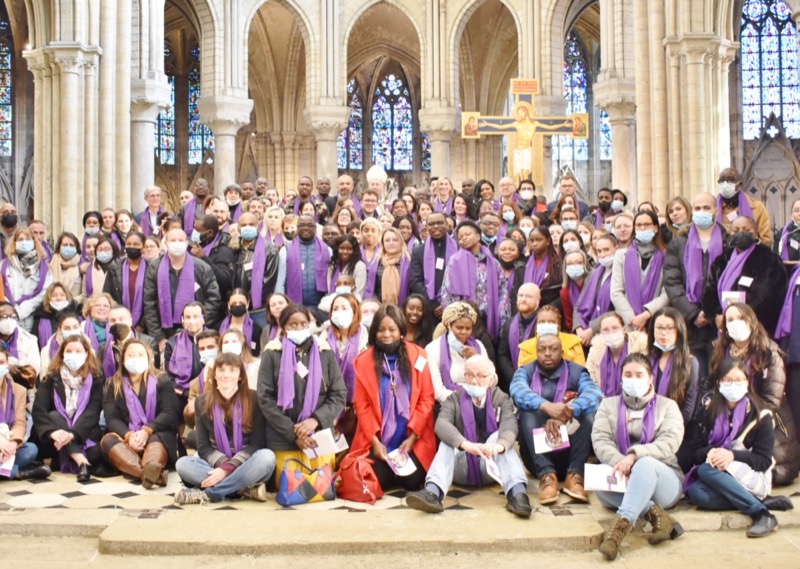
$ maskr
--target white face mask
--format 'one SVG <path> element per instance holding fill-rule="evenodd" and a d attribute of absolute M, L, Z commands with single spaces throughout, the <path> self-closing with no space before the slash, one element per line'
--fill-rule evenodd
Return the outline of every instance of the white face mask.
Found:
<path fill-rule="evenodd" d="M 621 200 L 614 200 L 613 202 L 612 200 L 611 209 L 615 212 L 621 212 L 624 206 L 624 202 Z"/>
<path fill-rule="evenodd" d="M 149 363 L 146 358 L 132 358 L 134 357 L 126 359 L 124 366 L 128 373 L 135 375 L 139 375 L 143 373 L 147 370 Z"/>
<path fill-rule="evenodd" d="M 187 250 L 188 246 L 188 242 L 172 242 L 167 245 L 168 253 L 174 257 L 179 257 L 185 254 Z"/>
<path fill-rule="evenodd" d="M 733 340 L 737 342 L 745 342 L 751 337 L 751 330 L 749 325 L 742 320 L 734 320 L 726 324 L 726 328 L 728 333 Z"/>
<path fill-rule="evenodd" d="M 211 349 L 206 349 L 199 352 L 201 363 L 206 364 L 211 361 L 212 361 L 218 356 L 218 351 L 215 347 Z"/>
<path fill-rule="evenodd" d="M 353 321 L 354 315 L 352 310 L 338 310 L 333 312 L 331 316 L 331 321 L 335 326 L 341 330 L 345 330 L 349 328 Z"/>
<path fill-rule="evenodd" d="M 624 332 L 620 331 L 620 332 L 611 333 L 607 334 L 602 334 L 603 341 L 607 347 L 612 349 L 616 349 L 622 346 L 625 340 Z"/>
<path fill-rule="evenodd" d="M 64 354 L 63 359 L 64 365 L 73 373 L 80 369 L 84 364 L 87 358 L 86 354 L 68 353 L 69 354 Z"/>
<path fill-rule="evenodd" d="M 537 325 L 536 330 L 539 337 L 546 335 L 558 335 L 558 325 L 551 323 L 542 323 Z"/>
<path fill-rule="evenodd" d="M 722 182 L 718 184 L 718 190 L 720 194 L 725 199 L 729 199 L 733 197 L 736 193 L 736 184 L 731 182 Z"/>
<path fill-rule="evenodd" d="M 568 241 L 563 243 L 563 247 L 565 252 L 567 253 L 576 251 L 580 250 L 580 246 L 578 242 L 574 241 Z"/>
<path fill-rule="evenodd" d="M 719 391 L 724 398 L 730 402 L 734 403 L 739 401 L 747 394 L 748 386 L 747 382 L 736 382 L 734 383 L 725 383 L 719 385 Z"/>
<path fill-rule="evenodd" d="M 17 320 L 12 318 L 8 318 L 0 321 L 0 334 L 8 336 L 14 333 L 17 328 Z"/>
<path fill-rule="evenodd" d="M 486 387 L 479 386 L 468 384 L 463 385 L 464 390 L 471 398 L 476 400 L 480 399 L 486 395 L 487 389 Z"/>
<path fill-rule="evenodd" d="M 640 398 L 647 394 L 650 389 L 650 383 L 647 379 L 629 378 L 622 378 L 622 389 L 628 397 Z"/>
<path fill-rule="evenodd" d="M 63 301 L 52 301 L 49 303 L 51 308 L 55 311 L 60 311 L 67 307 L 69 305 L 69 301 L 65 300 L 61 300 Z"/>
<path fill-rule="evenodd" d="M 520 198 L 525 201 L 530 201 L 532 200 L 534 196 L 534 192 L 531 190 L 522 190 L 520 193 Z"/>
<path fill-rule="evenodd" d="M 222 353 L 229 353 L 237 355 L 241 355 L 242 351 L 242 345 L 237 342 L 231 343 L 223 344 L 222 349 Z"/>
<path fill-rule="evenodd" d="M 605 257 L 599 258 L 598 259 L 599 263 L 605 268 L 609 268 L 613 265 L 614 259 L 614 254 L 612 254 Z"/>

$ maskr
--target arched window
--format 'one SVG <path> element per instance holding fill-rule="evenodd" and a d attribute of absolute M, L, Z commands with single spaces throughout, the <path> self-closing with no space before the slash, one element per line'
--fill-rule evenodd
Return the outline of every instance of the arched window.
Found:
<path fill-rule="evenodd" d="M 350 80 L 347 89 L 349 99 L 350 115 L 348 122 L 348 127 L 340 132 L 337 142 L 337 165 L 339 170 L 354 169 L 361 169 L 363 165 L 363 106 L 359 90 L 355 79 Z"/>
<path fill-rule="evenodd" d="M 388 74 L 374 91 L 374 101 L 372 107 L 372 162 L 387 171 L 408 171 L 413 169 L 413 132 L 412 109 L 409 92 L 402 79 L 394 74 Z"/>
<path fill-rule="evenodd" d="M 13 153 L 13 45 L 10 23 L 5 8 L 4 3 L 0 3 L 0 157 L 11 157 Z"/>
<path fill-rule="evenodd" d="M 800 138 L 800 80 L 798 74 L 798 39 L 796 27 L 791 18 L 791 8 L 782 0 L 745 0 L 741 17 L 740 32 L 742 79 L 742 95 L 744 140 L 752 140 L 758 137 L 766 119 L 772 113 L 779 117 L 789 138 Z"/>
<path fill-rule="evenodd" d="M 566 114 L 579 113 L 585 113 L 589 111 L 588 98 L 588 84 L 589 78 L 587 61 L 584 49 L 574 32 L 570 32 L 565 43 L 563 78 L 563 89 L 564 97 L 567 101 Z M 589 157 L 588 148 L 588 140 L 574 139 L 568 136 L 558 136 L 553 139 L 552 154 L 553 160 L 560 163 L 566 162 L 587 161 Z"/>
<path fill-rule="evenodd" d="M 170 87 L 170 100 L 169 107 L 160 112 L 155 127 L 155 147 L 156 157 L 162 165 L 175 165 L 175 73 L 172 63 L 172 52 L 165 43 L 164 49 L 165 67 L 165 71 Z"/>
<path fill-rule="evenodd" d="M 421 154 L 422 158 L 421 165 L 421 170 L 427 172 L 431 172 L 431 145 L 429 137 L 426 133 L 421 133 Z"/>
<path fill-rule="evenodd" d="M 214 139 L 210 129 L 201 123 L 198 110 L 198 103 L 201 95 L 200 80 L 200 52 L 199 47 L 195 46 L 190 53 L 192 65 L 188 75 L 188 150 L 189 164 L 193 165 L 200 164 L 206 151 L 214 149 Z"/>

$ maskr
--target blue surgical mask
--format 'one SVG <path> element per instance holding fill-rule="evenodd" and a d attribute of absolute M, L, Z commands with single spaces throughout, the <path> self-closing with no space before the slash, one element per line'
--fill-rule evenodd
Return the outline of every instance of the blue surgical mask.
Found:
<path fill-rule="evenodd" d="M 241 237 L 246 241 L 252 241 L 256 239 L 258 232 L 256 226 L 246 226 L 240 228 Z"/>
<path fill-rule="evenodd" d="M 692 220 L 694 224 L 698 227 L 702 229 L 706 229 L 712 226 L 714 222 L 714 218 L 712 214 L 713 213 L 701 211 L 699 212 L 693 212 L 692 216 Z"/>
<path fill-rule="evenodd" d="M 719 385 L 719 391 L 724 398 L 730 402 L 734 403 L 739 401 L 747 394 L 748 388 L 747 382 L 736 382 L 734 383 L 723 383 Z"/>
<path fill-rule="evenodd" d="M 64 365 L 73 373 L 80 369 L 84 364 L 87 358 L 86 354 L 68 353 L 70 354 L 64 354 L 63 359 Z"/>
<path fill-rule="evenodd" d="M 558 326 L 553 323 L 542 323 L 536 325 L 536 335 L 540 337 L 546 335 L 558 335 Z"/>
<path fill-rule="evenodd" d="M 566 267 L 566 272 L 568 277 L 573 280 L 581 278 L 585 274 L 585 270 L 583 266 L 577 265 L 570 265 Z"/>
<path fill-rule="evenodd" d="M 127 359 L 124 364 L 125 369 L 132 375 L 139 375 L 143 373 L 147 370 L 149 366 L 149 362 L 147 358 L 136 358 L 132 357 Z"/>
<path fill-rule="evenodd" d="M 342 286 L 337 286 L 335 289 L 335 294 L 353 294 L 352 287 L 344 285 Z"/>
<path fill-rule="evenodd" d="M 23 240 L 17 241 L 16 246 L 16 252 L 23 255 L 32 252 L 34 249 L 34 244 L 33 240 L 27 239 L 29 240 Z"/>
<path fill-rule="evenodd" d="M 482 231 L 481 236 L 483 241 L 489 243 L 494 243 L 497 238 L 496 234 L 495 236 L 488 236 L 484 233 Z"/>
<path fill-rule="evenodd" d="M 64 260 L 69 260 L 75 257 L 77 253 L 76 247 L 69 245 L 63 245 L 60 249 L 60 254 Z"/>
<path fill-rule="evenodd" d="M 486 395 L 487 389 L 486 387 L 479 386 L 468 384 L 464 384 L 463 387 L 464 391 L 473 399 L 480 399 Z"/>
<path fill-rule="evenodd" d="M 674 343 L 669 345 L 664 345 L 659 342 L 656 340 L 654 340 L 654 346 L 663 352 L 669 352 L 674 351 L 674 350 L 676 346 Z"/>
<path fill-rule="evenodd" d="M 201 240 L 201 234 L 195 229 L 193 229 L 191 235 L 191 241 L 197 244 L 200 244 Z"/>
<path fill-rule="evenodd" d="M 311 334 L 311 330 L 308 328 L 300 330 L 290 330 L 286 332 L 286 336 L 290 341 L 296 345 L 300 345 L 306 342 L 310 338 Z"/>
<path fill-rule="evenodd" d="M 605 268 L 609 268 L 613 265 L 614 261 L 614 254 L 612 254 L 605 257 L 598 258 L 598 262 Z"/>
<path fill-rule="evenodd" d="M 575 230 L 577 229 L 577 221 L 573 220 L 565 220 L 560 223 L 565 232 L 566 231 Z"/>
<path fill-rule="evenodd" d="M 635 238 L 640 244 L 647 245 L 651 243 L 655 236 L 655 232 L 651 229 L 641 231 L 635 231 Z"/>
<path fill-rule="evenodd" d="M 449 347 L 454 351 L 459 354 L 461 354 L 466 345 L 459 341 L 452 333 L 453 332 L 448 332 L 448 336 L 447 339 Z"/>
<path fill-rule="evenodd" d="M 106 264 L 110 262 L 113 257 L 113 252 L 104 251 L 97 253 L 96 258 L 97 261 L 102 264 Z"/>
<path fill-rule="evenodd" d="M 199 352 L 201 362 L 204 364 L 214 360 L 218 354 L 218 348 L 211 348 L 209 349 L 203 350 Z"/>
<path fill-rule="evenodd" d="M 89 236 L 94 236 L 98 235 L 100 231 L 100 227 L 89 227 L 85 228 L 85 233 Z"/>

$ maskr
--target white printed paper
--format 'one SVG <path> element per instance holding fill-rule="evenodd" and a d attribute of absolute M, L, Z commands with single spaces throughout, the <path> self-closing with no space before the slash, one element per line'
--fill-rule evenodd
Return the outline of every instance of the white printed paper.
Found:
<path fill-rule="evenodd" d="M 9 478 L 11 477 L 11 473 L 14 466 L 15 462 L 16 455 L 13 455 L 8 458 L 8 460 L 0 464 L 0 476 L 3 476 Z"/>
<path fill-rule="evenodd" d="M 336 454 L 349 448 L 345 436 L 335 437 L 331 428 L 328 428 L 312 434 L 311 438 L 317 442 L 317 447 L 304 449 L 304 453 L 310 458 L 318 458 L 316 457 L 332 454 Z"/>
<path fill-rule="evenodd" d="M 532 430 L 533 436 L 534 450 L 536 454 L 544 454 L 556 451 L 564 450 L 570 447 L 568 431 L 565 425 L 562 425 L 559 429 L 560 441 L 550 441 L 547 439 L 546 430 L 544 427 L 535 429 Z"/>
<path fill-rule="evenodd" d="M 427 362 L 426 358 L 422 356 L 418 356 L 418 357 L 414 365 L 414 367 L 419 373 L 423 372 L 427 363 Z"/>
<path fill-rule="evenodd" d="M 403 477 L 411 475 L 416 471 L 416 467 L 406 451 L 398 449 L 388 454 L 387 459 L 387 463 L 395 474 Z"/>
<path fill-rule="evenodd" d="M 489 476 L 502 486 L 503 482 L 501 477 L 499 468 L 496 462 L 492 459 L 485 459 L 486 471 Z"/>
<path fill-rule="evenodd" d="M 751 277 L 741 276 L 738 283 L 740 286 L 747 287 L 749 288 L 752 284 L 753 282 L 753 278 Z"/>
<path fill-rule="evenodd" d="M 589 491 L 604 491 L 622 493 L 626 492 L 626 478 L 619 472 L 613 473 L 613 467 L 605 464 L 590 464 L 586 463 L 584 470 L 584 488 Z"/>

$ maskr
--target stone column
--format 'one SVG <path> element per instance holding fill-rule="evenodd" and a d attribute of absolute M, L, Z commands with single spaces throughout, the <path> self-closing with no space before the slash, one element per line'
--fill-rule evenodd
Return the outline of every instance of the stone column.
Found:
<path fill-rule="evenodd" d="M 97 75 L 98 65 L 102 52 L 98 47 L 85 53 L 84 70 L 84 82 L 85 104 L 84 127 L 85 134 L 84 147 L 85 164 L 83 189 L 84 195 L 84 206 L 86 210 L 98 210 L 98 125 L 100 121 L 98 114 L 98 79 Z"/>
<path fill-rule="evenodd" d="M 637 182 L 634 187 L 626 190 L 632 194 L 636 191 L 636 196 L 629 196 L 634 198 L 631 205 L 635 206 L 638 202 L 651 200 L 652 196 L 653 173 L 652 168 L 652 129 L 650 76 L 649 30 L 647 1 L 633 1 L 633 17 L 635 56 L 635 70 L 636 86 L 635 91 L 637 134 Z"/>
<path fill-rule="evenodd" d="M 113 56 L 101 57 L 99 63 L 98 115 L 103 119 L 99 121 L 98 130 L 98 184 L 99 194 L 97 198 L 97 206 L 102 207 L 110 207 L 114 202 L 116 155 L 114 142 L 116 125 L 113 117 L 115 105 L 116 62 Z M 101 0 L 100 7 L 100 43 L 107 54 L 115 54 L 117 42 L 116 17 L 116 0 Z"/>
<path fill-rule="evenodd" d="M 428 135 L 431 142 L 431 176 L 450 176 L 451 158 L 450 153 L 452 136 L 457 132 L 456 125 L 459 114 L 456 108 L 437 106 L 428 101 L 419 112 L 420 130 Z"/>
<path fill-rule="evenodd" d="M 49 101 L 44 97 L 45 85 L 49 86 L 50 80 L 49 65 L 47 61 L 47 57 L 40 48 L 23 54 L 34 77 L 34 136 L 33 169 L 34 210 L 31 214 L 44 221 L 46 227 L 51 227 L 52 216 L 51 211 L 47 206 L 48 202 L 45 198 L 45 187 L 49 188 L 49 180 L 45 180 L 45 155 L 47 151 L 46 139 L 44 131 L 47 124 L 44 118 Z"/>
<path fill-rule="evenodd" d="M 612 134 L 612 187 L 621 189 L 632 198 L 637 198 L 636 127 L 635 113 L 636 107 L 633 98 L 622 95 L 618 95 L 614 97 L 602 100 L 600 106 L 608 113 Z"/>
<path fill-rule="evenodd" d="M 250 116 L 253 106 L 253 100 L 240 97 L 233 97 L 222 95 L 214 95 L 207 97 L 202 97 L 197 104 L 200 117 L 202 123 L 208 125 L 215 137 L 214 172 L 214 187 L 217 194 L 226 186 L 236 182 L 237 167 L 236 160 L 236 135 L 239 129 L 250 122 Z"/>
<path fill-rule="evenodd" d="M 131 180 L 131 157 L 130 153 L 131 141 L 131 79 L 132 57 L 132 2 L 117 2 L 116 6 L 117 14 L 117 37 L 116 52 L 107 52 L 115 55 L 116 62 L 115 97 L 114 101 L 115 107 L 115 185 L 113 206 L 115 209 L 130 208 Z"/>
<path fill-rule="evenodd" d="M 314 175 L 314 179 L 324 176 L 329 177 L 332 181 L 338 176 L 337 157 L 337 138 L 342 129 L 346 128 L 350 112 L 349 108 L 345 106 L 335 107 L 315 107 L 307 109 L 304 113 L 305 121 L 313 133 L 316 143 L 316 171 Z"/>
<path fill-rule="evenodd" d="M 729 77 L 730 65 L 733 61 L 739 44 L 723 40 L 720 44 L 717 60 L 719 75 L 717 79 L 718 83 L 718 94 L 716 107 L 718 113 L 717 138 L 717 153 L 714 167 L 715 171 L 710 173 L 713 175 L 725 168 L 731 166 L 732 158 L 730 123 L 730 98 Z"/>
<path fill-rule="evenodd" d="M 710 38 L 683 39 L 682 46 L 682 53 L 685 62 L 687 83 L 684 92 L 684 107 L 686 111 L 686 119 L 684 123 L 686 145 L 685 150 L 685 167 L 689 173 L 689 185 L 685 190 L 685 194 L 694 195 L 709 188 L 710 177 L 707 159 L 708 153 L 706 146 L 706 124 L 707 80 L 706 67 L 709 56 Z"/>
<path fill-rule="evenodd" d="M 153 184 L 155 179 L 155 158 L 154 147 L 155 125 L 160 111 L 169 106 L 170 87 L 162 73 L 163 81 L 153 80 L 135 80 L 132 87 L 131 122 L 131 203 L 133 212 L 137 212 L 145 208 L 144 193 L 145 188 Z"/>
<path fill-rule="evenodd" d="M 284 161 L 283 165 L 284 171 L 284 186 L 281 190 L 285 193 L 286 189 L 290 187 L 296 188 L 296 184 L 297 180 L 294 174 L 296 157 L 295 152 L 296 132 L 292 131 L 282 131 L 282 140 L 284 151 Z"/>

